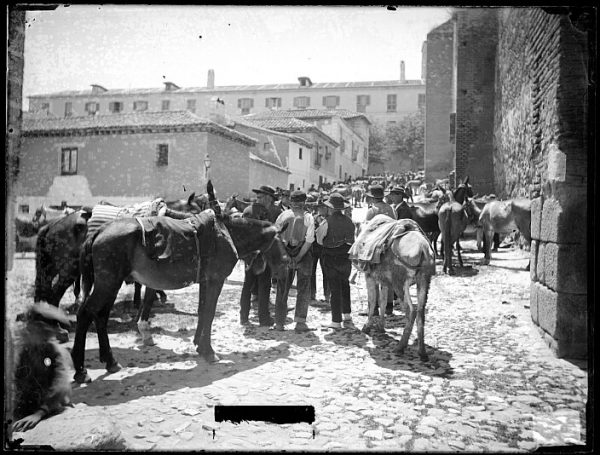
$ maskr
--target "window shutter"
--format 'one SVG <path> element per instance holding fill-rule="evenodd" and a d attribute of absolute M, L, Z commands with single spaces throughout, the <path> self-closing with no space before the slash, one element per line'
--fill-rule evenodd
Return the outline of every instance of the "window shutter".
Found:
<path fill-rule="evenodd" d="M 252 102 L 255 100 L 251 99 L 250 100 L 250 106 L 248 107 L 253 108 L 254 103 Z"/>
<path fill-rule="evenodd" d="M 281 107 L 282 103 L 282 99 L 281 98 L 277 98 L 277 107 Z"/>
<path fill-rule="evenodd" d="M 370 95 L 366 95 L 366 105 L 370 105 Z"/>
<path fill-rule="evenodd" d="M 326 96 L 323 96 L 323 106 L 326 106 L 326 102 L 327 98 Z"/>
<path fill-rule="evenodd" d="M 340 105 L 340 97 L 338 96 L 336 96 L 336 107 Z"/>
<path fill-rule="evenodd" d="M 241 108 L 242 106 L 242 99 L 238 99 L 238 108 Z"/>
<path fill-rule="evenodd" d="M 306 97 L 306 105 L 307 107 L 310 106 L 310 97 Z"/>
<path fill-rule="evenodd" d="M 267 97 L 265 100 L 265 107 L 269 107 L 269 100 Z"/>

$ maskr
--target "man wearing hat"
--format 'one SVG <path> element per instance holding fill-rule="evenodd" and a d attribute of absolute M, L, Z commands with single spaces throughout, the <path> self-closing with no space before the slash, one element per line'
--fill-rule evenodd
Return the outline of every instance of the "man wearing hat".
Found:
<path fill-rule="evenodd" d="M 382 185 L 372 185 L 366 195 L 366 196 L 372 199 L 372 205 L 368 210 L 366 216 L 365 221 L 369 221 L 375 216 L 379 214 L 383 214 L 388 216 L 395 220 L 397 218 L 393 209 L 390 205 L 383 201 L 384 197 L 384 189 Z"/>
<path fill-rule="evenodd" d="M 348 255 L 348 251 L 354 242 L 354 225 L 351 219 L 342 212 L 351 204 L 346 202 L 341 194 L 333 193 L 325 204 L 331 209 L 331 213 L 319 227 L 316 234 L 317 243 L 322 244 L 322 261 L 324 273 L 329 283 L 331 291 L 331 300 L 332 322 L 325 327 L 336 329 L 342 328 L 342 320 L 345 328 L 354 328 L 351 316 L 350 290 L 349 279 L 352 267 Z"/>
<path fill-rule="evenodd" d="M 326 303 L 330 303 L 330 293 L 329 284 L 326 278 L 322 258 L 321 260 L 322 245 L 315 241 L 312 248 L 313 258 L 313 263 L 311 275 L 311 300 L 316 300 L 316 271 L 318 262 L 321 262 L 321 267 L 323 279 L 323 291 Z M 315 222 L 315 232 L 317 232 L 318 228 L 326 219 L 329 213 L 329 209 L 325 202 L 329 196 L 322 196 L 316 203 L 315 213 L 313 215 Z"/>
<path fill-rule="evenodd" d="M 275 226 L 280 230 L 286 227 L 281 234 L 281 239 L 291 260 L 289 265 L 286 279 L 278 280 L 277 285 L 277 293 L 275 307 L 275 329 L 279 331 L 284 330 L 287 308 L 287 301 L 290 287 L 297 272 L 297 292 L 294 322 L 296 322 L 295 331 L 299 333 L 311 330 L 306 324 L 306 320 L 310 298 L 310 279 L 313 260 L 312 255 L 312 244 L 314 240 L 314 218 L 310 212 L 305 211 L 306 193 L 299 189 L 290 194 L 290 204 L 291 208 L 281 213 L 275 222 Z"/>
<path fill-rule="evenodd" d="M 256 275 L 250 270 L 246 270 L 244 282 L 240 299 L 240 323 L 243 325 L 249 324 L 249 315 L 251 303 L 251 295 L 255 289 L 258 298 L 258 307 L 259 325 L 271 327 L 274 321 L 270 314 L 269 307 L 269 299 L 271 288 L 271 270 L 267 263 L 265 270 L 260 274 Z M 267 221 L 274 223 L 277 218 L 282 212 L 280 208 L 274 204 L 277 198 L 276 192 L 274 188 L 268 185 L 264 185 L 252 190 L 257 196 L 257 201 L 252 204 L 245 209 L 242 216 L 246 218 L 250 218 Z"/>
<path fill-rule="evenodd" d="M 409 199 L 410 197 L 406 192 L 405 188 L 400 185 L 394 185 L 387 196 L 390 203 L 396 214 L 396 219 L 410 218 L 410 210 L 408 204 L 405 203 L 404 199 Z"/>

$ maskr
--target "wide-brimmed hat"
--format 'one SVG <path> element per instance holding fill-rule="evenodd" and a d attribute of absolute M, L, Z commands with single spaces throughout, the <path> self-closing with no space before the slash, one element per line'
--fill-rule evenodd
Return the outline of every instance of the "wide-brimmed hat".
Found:
<path fill-rule="evenodd" d="M 349 207 L 350 205 L 343 197 L 341 194 L 337 193 L 332 193 L 334 194 L 331 194 L 328 200 L 324 202 L 324 204 L 331 208 L 335 209 L 342 210 Z"/>
<path fill-rule="evenodd" d="M 307 197 L 306 193 L 304 191 L 300 190 L 296 190 L 291 193 L 290 198 L 290 204 L 293 205 L 304 205 L 306 201 Z"/>
<path fill-rule="evenodd" d="M 261 193 L 266 194 L 270 196 L 274 199 L 278 199 L 278 197 L 276 191 L 272 186 L 267 185 L 263 185 L 256 189 L 251 190 L 256 193 Z"/>
<path fill-rule="evenodd" d="M 389 192 L 391 194 L 406 194 L 406 190 L 404 186 L 400 185 L 394 185 Z"/>
<path fill-rule="evenodd" d="M 369 188 L 369 192 L 366 193 L 366 197 L 367 196 L 377 199 L 383 199 L 384 197 L 384 190 L 383 186 L 379 185 L 373 185 Z"/>
<path fill-rule="evenodd" d="M 316 202 L 317 207 L 320 207 L 327 206 L 326 202 L 329 198 L 329 195 L 321 195 L 317 200 L 317 204 Z"/>

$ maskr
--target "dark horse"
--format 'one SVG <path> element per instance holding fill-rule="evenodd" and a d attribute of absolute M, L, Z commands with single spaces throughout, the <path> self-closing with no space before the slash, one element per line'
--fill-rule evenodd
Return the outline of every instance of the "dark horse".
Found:
<path fill-rule="evenodd" d="M 215 215 L 213 211 L 205 211 L 191 219 L 196 231 L 194 237 L 197 243 L 182 261 L 153 261 L 142 244 L 143 234 L 142 226 L 134 219 L 120 219 L 108 224 L 85 242 L 81 255 L 83 303 L 77 314 L 77 327 L 72 353 L 75 370 L 75 382 L 82 383 L 91 381 L 84 367 L 84 361 L 86 334 L 91 322 L 95 322 L 99 340 L 100 360 L 105 363 L 108 372 L 113 373 L 122 368 L 113 357 L 108 338 L 107 325 L 109 315 L 122 282 L 128 277 L 154 289 L 180 289 L 199 282 L 198 322 L 194 340 L 198 353 L 211 363 L 219 360 L 211 345 L 211 329 L 217 302 L 225 280 L 231 273 L 239 258 L 249 257 L 258 252 L 263 253 L 275 276 L 282 274 L 289 259 L 275 227 L 266 222 L 223 215 Z M 189 224 L 188 220 L 174 220 L 180 224 Z M 155 222 L 160 222 L 161 217 L 149 217 Z M 93 291 L 88 295 L 93 282 Z M 193 254 L 198 249 L 199 255 Z"/>

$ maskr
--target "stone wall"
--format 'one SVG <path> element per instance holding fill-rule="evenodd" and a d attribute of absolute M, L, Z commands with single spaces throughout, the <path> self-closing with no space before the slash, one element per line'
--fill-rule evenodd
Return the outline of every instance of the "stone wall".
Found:
<path fill-rule="evenodd" d="M 496 48 L 497 44 L 497 10 L 492 8 L 462 8 L 455 12 L 456 28 L 456 41 L 455 49 L 457 62 L 456 77 L 456 140 L 455 175 L 456 181 L 462 181 L 468 176 L 475 191 L 481 194 L 491 193 L 494 189 L 493 172 L 494 93 Z"/>
<path fill-rule="evenodd" d="M 496 191 L 500 197 L 532 197 L 531 294 L 531 312 L 533 321 L 538 324 L 545 339 L 560 357 L 587 357 L 587 142 L 587 81 L 588 59 L 586 34 L 574 28 L 566 14 L 551 14 L 539 8 L 499 10 L 494 143 L 494 174 Z"/>

